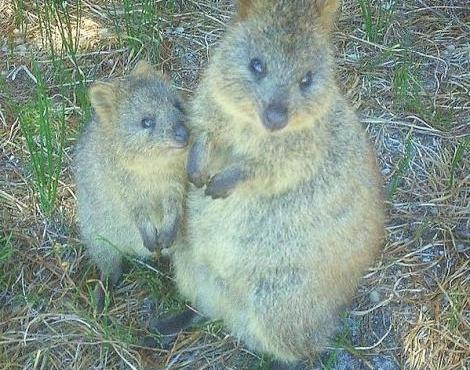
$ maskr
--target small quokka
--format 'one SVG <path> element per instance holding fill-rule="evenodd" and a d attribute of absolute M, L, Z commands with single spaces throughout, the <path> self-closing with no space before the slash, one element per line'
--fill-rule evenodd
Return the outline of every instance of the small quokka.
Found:
<path fill-rule="evenodd" d="M 183 219 L 183 206 L 187 181 L 185 162 L 189 133 L 186 127 L 182 99 L 163 76 L 142 60 L 123 81 L 97 82 L 90 88 L 89 95 L 95 116 L 88 124 L 76 147 L 74 172 L 77 188 L 78 214 L 82 238 L 92 259 L 100 270 L 102 282 L 111 288 L 116 284 L 122 272 L 122 263 L 125 255 L 148 259 L 157 248 L 169 248 L 179 233 L 178 229 Z M 104 292 L 100 283 L 95 290 L 98 310 L 103 310 Z"/>
<path fill-rule="evenodd" d="M 177 248 L 174 255 L 176 281 L 180 290 L 202 314 L 214 319 L 222 319 L 233 334 L 243 340 L 251 349 L 274 356 L 273 369 L 291 369 L 301 360 L 314 357 L 323 350 L 336 329 L 339 312 L 350 304 L 361 277 L 374 260 L 382 242 L 384 231 L 384 209 L 376 160 L 365 133 L 352 109 L 339 92 L 334 76 L 334 61 L 330 34 L 339 0 L 246 0 L 238 2 L 238 12 L 214 54 L 190 105 L 189 113 L 192 142 L 187 164 L 190 181 L 197 185 L 189 190 L 187 209 L 187 248 Z M 171 328 L 189 325 L 191 315 L 178 315 Z"/>

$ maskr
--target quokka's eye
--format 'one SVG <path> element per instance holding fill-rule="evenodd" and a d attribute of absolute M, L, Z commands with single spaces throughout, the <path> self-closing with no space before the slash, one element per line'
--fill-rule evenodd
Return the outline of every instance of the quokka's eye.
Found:
<path fill-rule="evenodd" d="M 179 100 L 176 100 L 174 103 L 174 107 L 179 110 L 179 111 L 183 113 L 185 112 L 184 108 L 182 104 Z"/>
<path fill-rule="evenodd" d="M 155 127 L 156 126 L 156 122 L 154 118 L 150 118 L 149 117 L 142 119 L 141 124 L 141 126 L 145 129 L 150 129 Z"/>
<path fill-rule="evenodd" d="M 313 81 L 313 75 L 312 71 L 308 71 L 301 80 L 299 84 L 301 89 L 303 90 L 307 90 L 312 85 Z"/>
<path fill-rule="evenodd" d="M 250 60 L 250 69 L 252 73 L 258 77 L 260 77 L 264 76 L 265 72 L 265 68 L 263 64 L 260 59 L 256 58 Z"/>

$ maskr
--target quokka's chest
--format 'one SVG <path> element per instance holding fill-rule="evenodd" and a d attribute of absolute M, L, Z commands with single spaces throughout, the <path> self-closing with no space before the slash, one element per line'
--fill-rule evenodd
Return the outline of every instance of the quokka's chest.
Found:
<path fill-rule="evenodd" d="M 307 228 L 313 228 L 315 220 L 315 214 L 307 208 L 305 198 L 289 194 L 285 194 L 275 197 L 247 197 L 243 194 L 235 193 L 223 200 L 213 200 L 205 196 L 202 191 L 198 190 L 191 194 L 188 207 L 189 211 L 189 221 L 190 231 L 196 242 L 196 247 L 215 252 L 225 253 L 230 255 L 240 253 L 269 254 L 271 249 L 278 249 L 292 242 L 303 243 L 304 239 L 310 237 L 303 232 Z"/>

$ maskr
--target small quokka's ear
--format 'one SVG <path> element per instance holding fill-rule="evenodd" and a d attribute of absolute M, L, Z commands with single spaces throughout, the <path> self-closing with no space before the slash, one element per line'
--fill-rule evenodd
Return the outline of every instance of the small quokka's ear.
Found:
<path fill-rule="evenodd" d="M 116 112 L 118 94 L 116 85 L 111 83 L 100 82 L 96 82 L 89 88 L 89 96 L 91 104 L 97 115 L 100 122 L 106 125 L 113 121 L 114 115 L 115 110 Z"/>
<path fill-rule="evenodd" d="M 320 16 L 320 18 L 325 25 L 330 26 L 332 24 L 334 17 L 340 6 L 340 0 L 314 0 L 315 6 L 317 11 Z"/>
<path fill-rule="evenodd" d="M 237 12 L 236 19 L 237 21 L 242 20 L 247 17 L 250 13 L 253 7 L 253 0 L 238 0 L 237 3 Z"/>
<path fill-rule="evenodd" d="M 136 65 L 132 71 L 131 74 L 133 76 L 147 76 L 153 74 L 155 74 L 155 70 L 148 62 L 144 60 L 140 60 Z"/>
<path fill-rule="evenodd" d="M 160 78 L 167 82 L 171 82 L 170 78 L 165 74 L 161 72 L 156 70 L 154 67 L 144 60 L 140 60 L 136 65 L 130 74 L 131 77 L 143 78 L 147 78 L 152 76 Z"/>

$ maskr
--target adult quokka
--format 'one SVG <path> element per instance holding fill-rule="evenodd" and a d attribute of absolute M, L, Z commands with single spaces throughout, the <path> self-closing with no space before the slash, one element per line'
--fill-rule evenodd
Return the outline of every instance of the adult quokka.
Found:
<path fill-rule="evenodd" d="M 189 179 L 200 189 L 192 188 L 188 197 L 187 248 L 177 248 L 174 257 L 177 283 L 181 292 L 207 317 L 223 320 L 230 331 L 254 350 L 274 355 L 273 369 L 291 368 L 299 361 L 321 352 L 335 331 L 339 312 L 350 303 L 362 275 L 373 262 L 383 238 L 384 212 L 376 160 L 365 133 L 352 109 L 340 93 L 334 78 L 334 62 L 330 33 L 339 2 L 335 0 L 239 0 L 237 15 L 214 54 L 190 105 L 190 127 L 194 137 L 187 164 Z M 172 328 L 182 328 L 191 322 L 191 313 L 174 317 Z"/>

